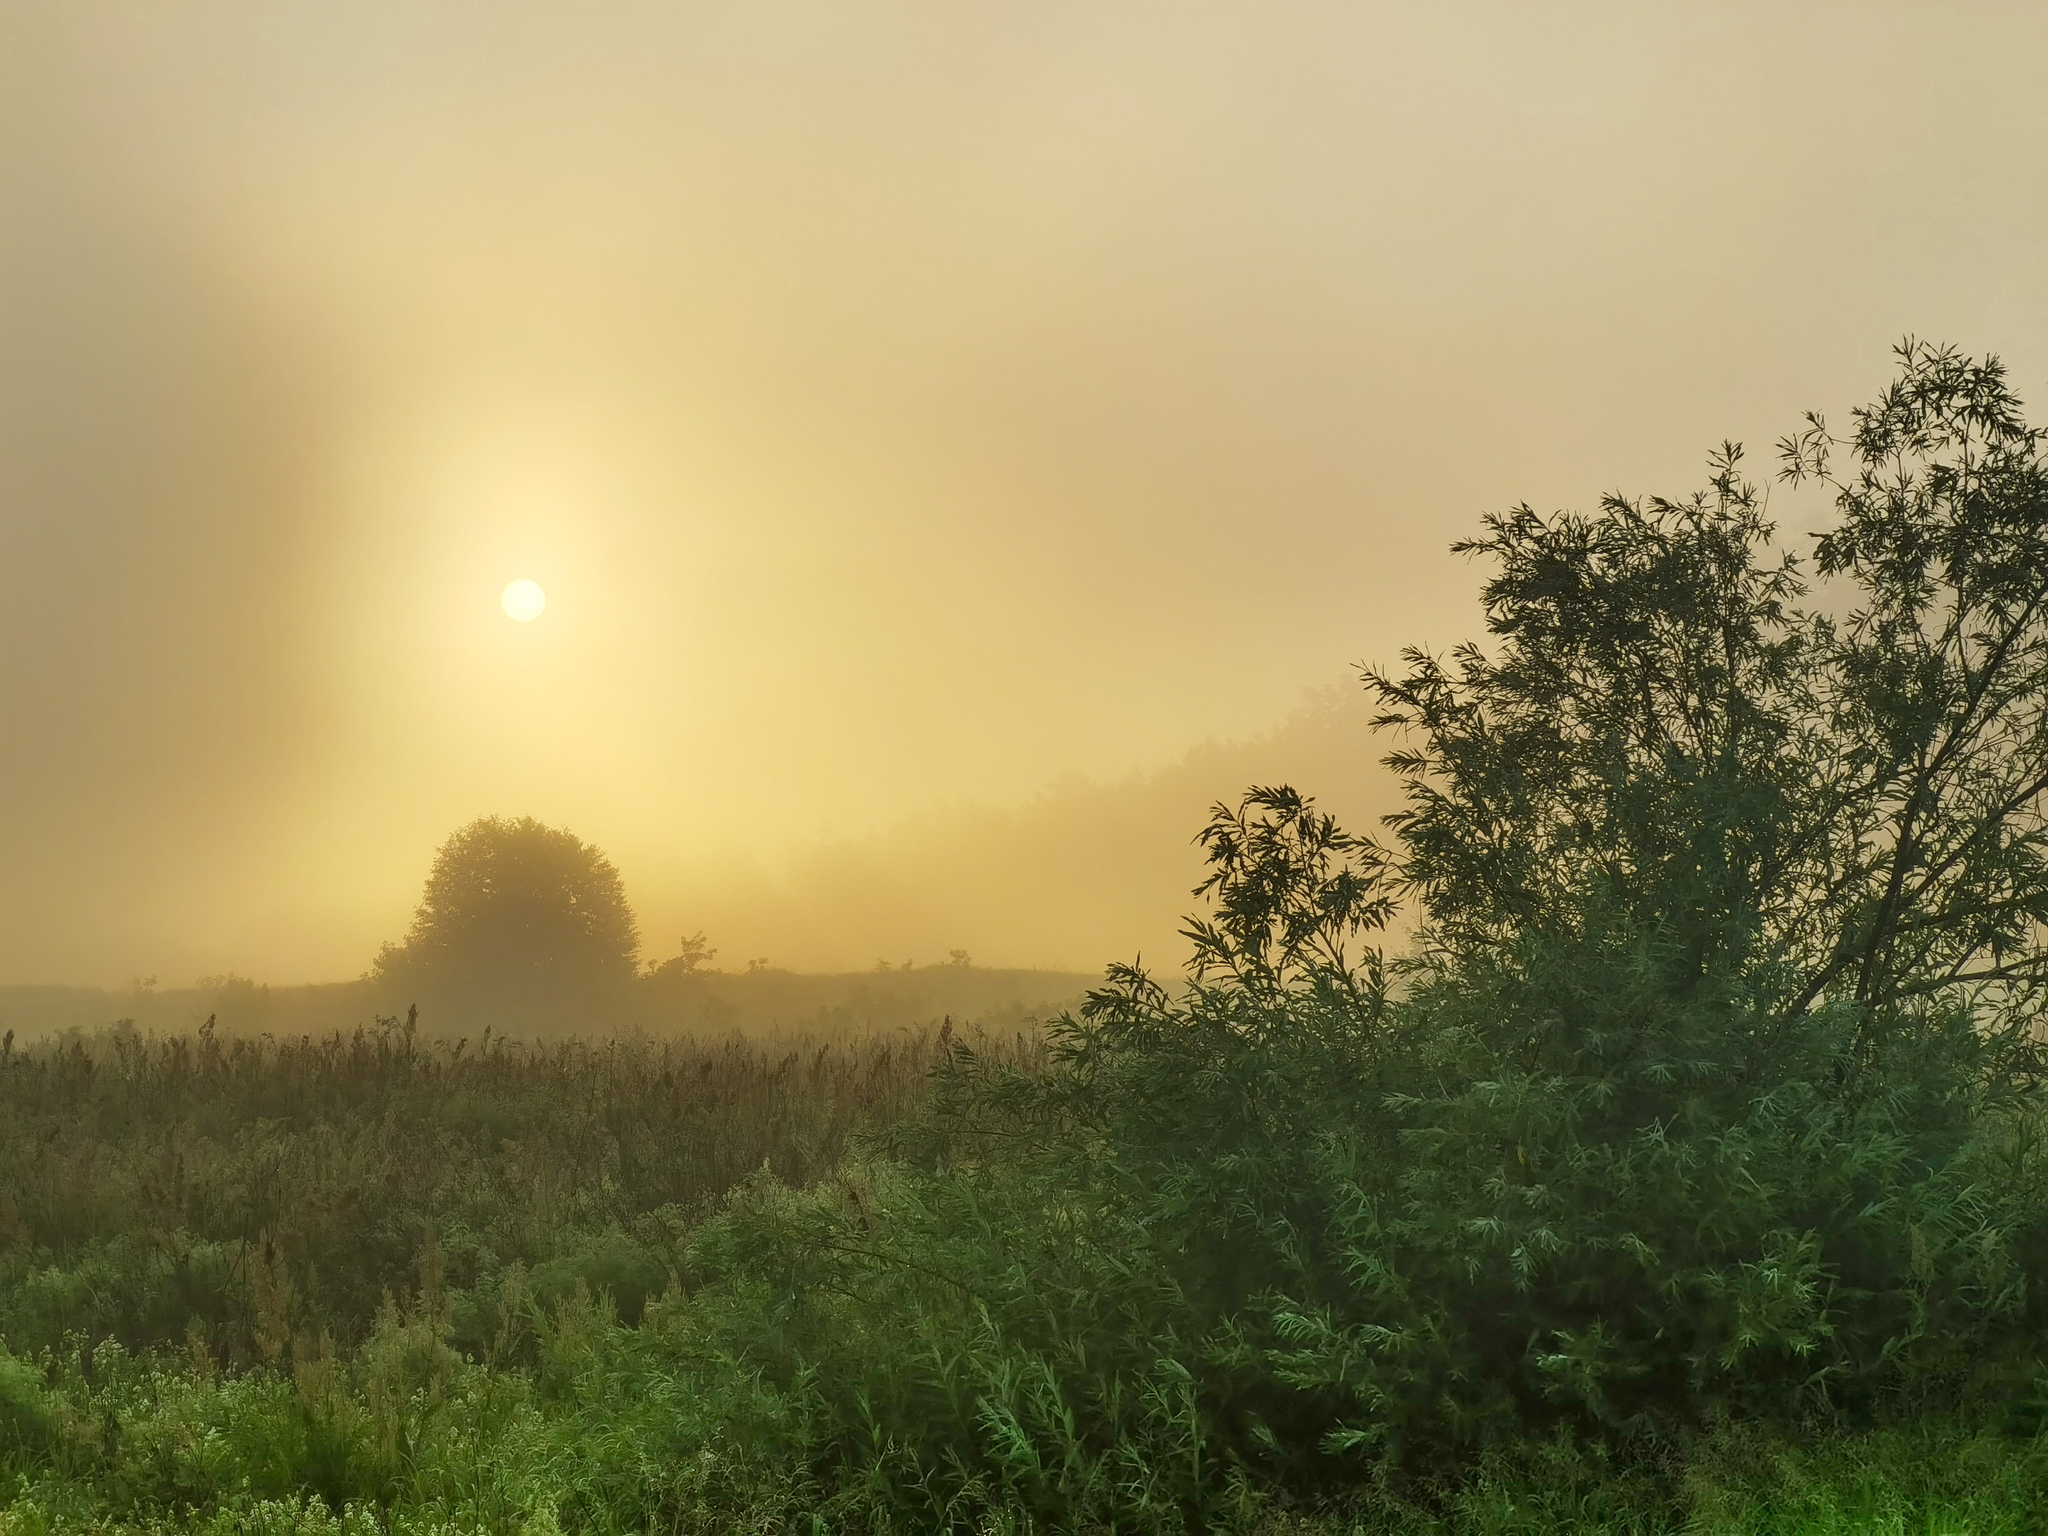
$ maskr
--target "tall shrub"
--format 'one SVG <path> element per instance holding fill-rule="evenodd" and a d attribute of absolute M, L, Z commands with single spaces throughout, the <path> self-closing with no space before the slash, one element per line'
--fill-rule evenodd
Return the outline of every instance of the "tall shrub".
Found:
<path fill-rule="evenodd" d="M 1040 1084 L 960 1065 L 945 1150 L 955 1158 L 1037 1148 L 1068 1186 L 1125 1209 L 1185 1302 L 1206 1425 L 1221 1455 L 1314 1481 L 1357 1471 L 1362 1454 L 1414 1460 L 1564 1426 L 1615 1440 L 1660 1441 L 1732 1415 L 1860 1414 L 2026 1376 L 2044 1317 L 2027 1281 L 2041 1254 L 2042 1181 L 2030 1157 L 2048 906 L 2048 466 L 1999 365 L 1907 343 L 1898 380 L 1838 440 L 1817 416 L 1782 446 L 1785 481 L 1831 491 L 1835 521 L 1806 559 L 1782 547 L 1732 444 L 1715 456 L 1708 488 L 1684 500 L 1609 498 L 1594 515 L 1501 513 L 1460 550 L 1488 561 L 1487 641 L 1368 674 L 1408 797 L 1385 845 L 1340 831 L 1291 789 L 1258 789 L 1206 829 L 1215 915 L 1190 926 L 1197 963 L 1181 993 L 1124 971 L 1067 1026 L 1060 1073 Z M 1401 901 L 1415 906 L 1414 944 L 1393 963 L 1365 944 Z"/>

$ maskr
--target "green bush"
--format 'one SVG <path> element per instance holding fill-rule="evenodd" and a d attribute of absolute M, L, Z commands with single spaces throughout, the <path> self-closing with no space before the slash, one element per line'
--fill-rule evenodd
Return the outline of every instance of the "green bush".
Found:
<path fill-rule="evenodd" d="M 1494 643 L 1367 678 L 1408 743 L 1390 759 L 1409 787 L 1390 848 L 1342 833 L 1291 789 L 1259 789 L 1208 827 L 1215 915 L 1191 926 L 1197 969 L 1180 995 L 1121 972 L 1054 1044 L 1060 1071 L 1036 1081 L 959 1059 L 932 1166 L 1005 1161 L 1137 1233 L 1118 1260 L 1174 1301 L 1130 1325 L 1178 1344 L 1214 1489 L 1238 1466 L 1304 1490 L 1562 1431 L 1619 1444 L 1672 1445 L 1729 1419 L 1880 1415 L 2023 1389 L 2040 1357 L 2043 1311 L 2027 1280 L 2045 1252 L 2037 1037 L 2048 908 L 2048 471 L 1997 366 L 1908 346 L 1901 379 L 1837 445 L 1818 421 L 1785 446 L 1789 478 L 1825 478 L 1839 506 L 1816 560 L 1845 619 L 1797 607 L 1807 589 L 1725 450 L 1708 491 L 1682 502 L 1609 501 L 1597 517 L 1503 514 L 1467 549 L 1497 564 L 1485 594 Z M 1395 964 L 1357 946 L 1407 898 L 1421 909 L 1414 947 Z M 1122 1437 L 1066 1368 L 1067 1400 L 1103 1441 Z"/>

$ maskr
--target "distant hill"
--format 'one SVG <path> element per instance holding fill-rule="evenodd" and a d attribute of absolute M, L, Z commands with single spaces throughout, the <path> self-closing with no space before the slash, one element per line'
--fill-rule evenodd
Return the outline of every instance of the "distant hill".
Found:
<path fill-rule="evenodd" d="M 815 975 L 769 968 L 740 973 L 708 972 L 643 980 L 622 1004 L 548 1021 L 544 1033 L 607 1034 L 621 1029 L 690 1034 L 857 1034 L 934 1023 L 944 1018 L 994 1029 L 1011 1029 L 1073 1005 L 1099 977 L 1066 971 L 942 965 L 925 968 Z M 0 986 L 0 1031 L 14 1030 L 19 1044 L 75 1029 L 89 1033 L 126 1019 L 145 1032 L 171 1033 L 195 1030 L 211 1015 L 223 1033 L 291 1035 L 346 1029 L 405 1012 L 410 999 L 380 996 L 365 982 L 273 988 L 234 978 L 212 986 L 140 992 L 54 986 Z M 433 1033 L 478 1033 L 494 1019 L 459 1003 L 422 1006 L 420 1026 Z"/>

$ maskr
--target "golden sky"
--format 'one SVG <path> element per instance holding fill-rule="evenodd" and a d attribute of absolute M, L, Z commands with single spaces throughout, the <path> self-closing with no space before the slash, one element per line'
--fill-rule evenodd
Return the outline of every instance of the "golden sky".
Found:
<path fill-rule="evenodd" d="M 1353 707 L 1303 700 L 1415 641 L 1443 647 L 1475 631 L 1477 573 L 1444 551 L 1489 508 L 1589 504 L 1604 490 L 1686 492 L 1723 435 L 1767 447 L 1809 405 L 1842 414 L 1884 382 L 1890 343 L 1907 332 L 2005 356 L 2023 393 L 2048 393 L 2048 114 L 2039 106 L 2048 6 L 1846 4 L 773 3 L 0 0 L 0 981 L 178 982 L 227 968 L 277 982 L 353 976 L 404 924 L 439 839 L 479 813 L 532 814 L 593 840 L 619 862 L 655 957 L 701 927 L 723 951 L 813 968 L 943 956 L 1079 966 L 1171 948 L 1201 807 L 1253 774 L 1290 775 L 1368 820 L 1386 796 Z M 546 587 L 547 613 L 514 625 L 497 595 L 516 576 Z"/>

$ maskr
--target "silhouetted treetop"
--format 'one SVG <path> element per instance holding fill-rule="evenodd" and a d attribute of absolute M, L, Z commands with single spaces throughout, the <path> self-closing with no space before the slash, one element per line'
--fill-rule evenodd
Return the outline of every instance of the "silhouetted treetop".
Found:
<path fill-rule="evenodd" d="M 430 989 L 547 996 L 624 984 L 635 976 L 639 934 L 616 868 L 603 853 L 566 830 L 548 827 L 531 817 L 483 817 L 456 831 L 439 850 L 405 941 L 382 948 L 372 972 L 374 980 L 406 982 Z"/>

